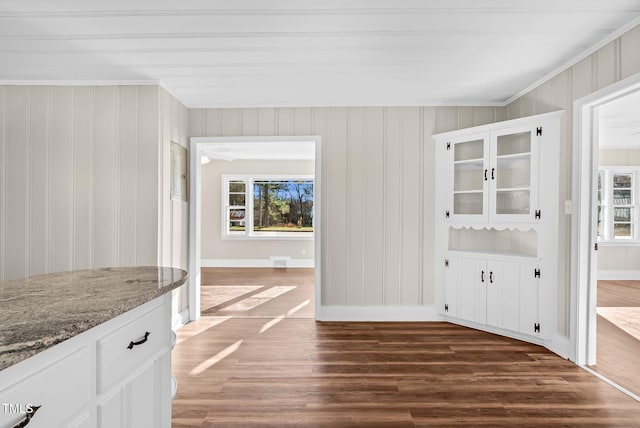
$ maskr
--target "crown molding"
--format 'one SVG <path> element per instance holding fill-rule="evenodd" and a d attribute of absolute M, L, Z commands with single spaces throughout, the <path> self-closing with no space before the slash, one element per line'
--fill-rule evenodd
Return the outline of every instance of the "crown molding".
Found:
<path fill-rule="evenodd" d="M 0 80 L 0 85 L 11 86 L 151 86 L 155 85 L 160 86 L 159 82 L 154 80 Z"/>
<path fill-rule="evenodd" d="M 608 35 L 599 42 L 580 53 L 569 60 L 559 67 L 548 73 L 541 78 L 525 88 L 504 102 L 502 106 L 507 106 L 538 87 L 555 77 L 579 62 L 586 58 L 613 41 L 617 39 L 632 29 L 640 24 L 640 16 L 629 23 Z"/>

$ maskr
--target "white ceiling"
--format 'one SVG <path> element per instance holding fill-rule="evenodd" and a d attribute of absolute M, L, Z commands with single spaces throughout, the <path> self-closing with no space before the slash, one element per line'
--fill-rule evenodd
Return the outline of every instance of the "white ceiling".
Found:
<path fill-rule="evenodd" d="M 311 160 L 315 159 L 315 143 L 307 141 L 269 141 L 235 142 L 208 143 L 203 146 L 202 154 L 211 160 L 225 160 L 229 161 L 238 160 Z"/>
<path fill-rule="evenodd" d="M 640 0 L 314 0 L 0 0 L 0 83 L 136 83 L 159 83 L 189 107 L 396 105 L 500 105 L 630 25 L 640 17 Z"/>
<path fill-rule="evenodd" d="M 640 148 L 640 90 L 615 100 L 614 100 L 598 108 L 599 147 L 603 148 L 614 148 L 618 149 L 633 148 Z"/>

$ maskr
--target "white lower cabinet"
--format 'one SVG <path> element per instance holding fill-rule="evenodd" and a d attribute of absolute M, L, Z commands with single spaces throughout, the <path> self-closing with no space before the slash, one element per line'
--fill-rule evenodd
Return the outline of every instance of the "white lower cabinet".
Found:
<path fill-rule="evenodd" d="M 539 337 L 546 337 L 544 333 L 550 329 L 541 330 L 540 311 L 540 269 L 537 262 L 503 260 L 495 258 L 449 254 L 445 262 L 445 272 L 444 276 L 445 286 L 443 315 L 474 323 L 480 326 L 484 325 L 503 330 Z"/>
<path fill-rule="evenodd" d="M 90 370 L 91 366 L 91 356 L 90 347 L 84 346 L 65 354 L 57 355 L 51 360 L 39 366 L 29 368 L 23 377 L 15 376 L 11 385 L 3 384 L 0 377 L 0 422 L 0 427 L 12 427 L 28 421 L 29 428 L 46 428 L 62 426 L 67 427 L 84 412 L 90 402 L 91 382 Z"/>
<path fill-rule="evenodd" d="M 170 293 L 155 299 L 21 362 L 0 371 L 0 427 L 22 426 L 28 417 L 28 428 L 171 428 L 171 356 Z M 30 417 L 32 406 L 40 406 Z"/>
<path fill-rule="evenodd" d="M 163 355 L 138 371 L 122 385 L 118 387 L 98 405 L 98 428 L 126 428 L 149 427 L 169 427 L 168 421 L 163 421 L 161 410 L 171 406 L 170 395 L 164 394 L 165 390 L 162 386 L 163 381 L 162 364 Z"/>
<path fill-rule="evenodd" d="M 459 266 L 458 283 L 455 287 L 458 289 L 459 297 L 458 295 L 459 306 L 458 317 L 462 319 L 482 324 L 486 324 L 486 284 L 483 278 L 485 274 L 486 266 L 486 262 L 477 259 L 460 257 L 458 263 L 452 264 Z M 453 268 L 450 265 L 449 269 Z"/>
<path fill-rule="evenodd" d="M 123 413 L 123 409 L 124 405 L 122 388 L 119 388 L 111 394 L 106 397 L 102 402 L 98 404 L 97 410 L 98 424 L 98 428 L 107 428 L 111 427 L 116 428 L 124 426 Z"/>
<path fill-rule="evenodd" d="M 142 314 L 99 339 L 97 349 L 98 359 L 98 389 L 105 398 L 98 403 L 98 428 L 170 428 L 170 413 L 165 412 L 171 406 L 170 371 L 170 358 L 171 336 L 167 305 L 161 305 Z"/>

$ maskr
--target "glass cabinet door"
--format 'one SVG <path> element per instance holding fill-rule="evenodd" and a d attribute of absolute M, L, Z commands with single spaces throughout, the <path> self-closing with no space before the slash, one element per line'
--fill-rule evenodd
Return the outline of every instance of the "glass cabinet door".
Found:
<path fill-rule="evenodd" d="M 485 139 L 479 139 L 475 140 L 459 142 L 452 144 L 454 153 L 453 202 L 453 215 L 483 215 L 485 211 L 484 185 L 485 175 L 484 159 L 485 143 Z"/>
<path fill-rule="evenodd" d="M 534 192 L 535 185 L 532 173 L 533 169 L 534 151 L 533 130 L 527 129 L 499 135 L 492 141 L 492 161 L 490 173 L 493 200 L 492 213 L 498 216 L 508 216 L 512 220 L 516 220 L 520 216 L 524 219 L 530 219 L 533 215 L 535 208 L 532 196 Z"/>

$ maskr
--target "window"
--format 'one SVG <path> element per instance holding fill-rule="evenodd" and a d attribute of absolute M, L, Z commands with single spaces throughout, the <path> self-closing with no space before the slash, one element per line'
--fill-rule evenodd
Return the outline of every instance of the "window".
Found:
<path fill-rule="evenodd" d="M 225 175 L 222 180 L 223 184 L 222 195 L 223 213 L 222 236 L 226 238 L 244 238 L 311 239 L 313 235 L 314 207 L 314 187 L 313 176 L 249 176 Z"/>
<path fill-rule="evenodd" d="M 633 241 L 639 241 L 638 230 L 638 178 L 640 174 L 640 169 L 602 168 L 598 174 L 598 239 L 602 241 L 618 242 Z"/>
<path fill-rule="evenodd" d="M 604 221 L 603 217 L 604 215 L 604 208 L 603 189 L 604 171 L 599 170 L 598 173 L 597 201 L 597 237 L 599 241 L 604 239 L 603 229 Z"/>

